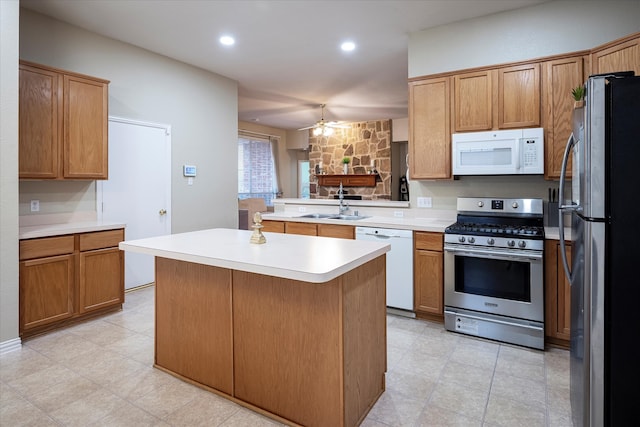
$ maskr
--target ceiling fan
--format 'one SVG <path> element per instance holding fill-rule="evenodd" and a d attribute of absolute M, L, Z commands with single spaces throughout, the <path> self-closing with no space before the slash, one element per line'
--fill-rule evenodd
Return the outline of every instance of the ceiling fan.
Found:
<path fill-rule="evenodd" d="M 302 130 L 313 129 L 314 136 L 329 136 L 333 134 L 335 128 L 348 128 L 349 126 L 340 123 L 335 121 L 325 121 L 324 116 L 324 112 L 325 104 L 321 104 L 321 119 L 313 125 L 305 127 L 298 129 L 300 131 Z"/>

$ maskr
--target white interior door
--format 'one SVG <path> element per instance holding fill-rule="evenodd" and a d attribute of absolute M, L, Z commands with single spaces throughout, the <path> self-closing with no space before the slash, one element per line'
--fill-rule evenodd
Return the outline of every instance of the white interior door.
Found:
<path fill-rule="evenodd" d="M 105 181 L 97 181 L 97 205 L 98 219 L 126 223 L 125 240 L 131 240 L 152 237 L 171 233 L 171 153 L 170 126 L 109 117 L 109 179 Z M 125 290 L 154 282 L 154 256 L 128 252 L 125 256 Z"/>

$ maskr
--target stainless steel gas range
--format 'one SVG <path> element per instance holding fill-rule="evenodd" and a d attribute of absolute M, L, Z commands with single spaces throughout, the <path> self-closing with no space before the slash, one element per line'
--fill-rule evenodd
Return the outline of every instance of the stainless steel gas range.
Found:
<path fill-rule="evenodd" d="M 446 228 L 444 248 L 445 314 L 445 328 L 449 330 L 544 350 L 544 303 L 543 280 L 544 236 L 542 199 L 461 198 L 457 199 L 457 222 Z"/>

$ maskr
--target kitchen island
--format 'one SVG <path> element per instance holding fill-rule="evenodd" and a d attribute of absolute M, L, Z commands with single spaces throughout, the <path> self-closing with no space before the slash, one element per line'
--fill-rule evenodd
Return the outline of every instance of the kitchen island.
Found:
<path fill-rule="evenodd" d="M 265 233 L 267 244 L 249 244 L 251 231 L 223 229 L 213 229 L 119 243 L 122 250 L 150 254 L 156 256 L 156 303 L 155 366 L 252 409 L 291 425 L 320 426 L 355 426 L 361 422 L 385 388 L 386 350 L 385 255 L 390 247 L 384 243 L 269 233 Z"/>

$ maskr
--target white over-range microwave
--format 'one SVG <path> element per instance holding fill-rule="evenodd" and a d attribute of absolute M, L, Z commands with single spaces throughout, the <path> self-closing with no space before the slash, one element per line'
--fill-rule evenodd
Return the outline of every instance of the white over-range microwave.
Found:
<path fill-rule="evenodd" d="M 506 175 L 529 174 L 544 174 L 544 143 L 543 128 L 527 128 L 523 129 L 460 133 L 452 134 L 452 169 L 453 175 Z"/>

